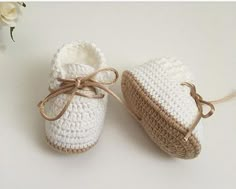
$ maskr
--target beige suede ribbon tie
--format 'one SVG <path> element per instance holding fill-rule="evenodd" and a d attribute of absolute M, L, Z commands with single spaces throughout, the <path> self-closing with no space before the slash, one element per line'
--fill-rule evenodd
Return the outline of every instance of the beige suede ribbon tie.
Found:
<path fill-rule="evenodd" d="M 57 78 L 58 81 L 61 82 L 59 88 L 55 89 L 56 90 L 49 89 L 51 93 L 47 96 L 43 100 L 39 102 L 38 106 L 41 114 L 46 120 L 50 121 L 54 121 L 60 118 L 65 112 L 69 106 L 75 96 L 81 96 L 89 98 L 103 98 L 105 95 L 102 93 L 97 93 L 97 88 L 98 88 L 117 98 L 117 100 L 121 101 L 119 97 L 113 92 L 108 88 L 106 86 L 112 84 L 116 82 L 119 76 L 117 71 L 113 68 L 103 68 L 105 69 L 100 69 L 84 77 L 79 77 L 72 79 L 67 79 Z M 45 106 L 48 101 L 57 96 L 62 94 L 68 94 L 68 96 L 65 104 L 61 111 L 55 116 L 53 117 L 48 116 L 45 111 Z M 115 77 L 110 81 L 106 81 L 106 82 L 93 79 L 97 74 L 98 74 L 102 72 L 111 72 L 113 73 Z M 90 92 L 92 91 L 92 93 L 88 93 L 87 94 L 82 90 L 87 90 L 85 89 L 89 89 Z"/>
<path fill-rule="evenodd" d="M 188 131 L 184 138 L 186 142 L 188 140 L 191 135 L 193 130 L 195 129 L 201 118 L 208 118 L 213 115 L 213 114 L 215 110 L 214 104 L 221 103 L 225 102 L 232 99 L 232 98 L 236 97 L 236 93 L 235 92 L 224 97 L 220 99 L 213 101 L 209 101 L 203 100 L 203 98 L 197 93 L 195 85 L 191 83 L 185 82 L 180 85 L 184 85 L 190 88 L 190 94 L 195 101 L 196 105 L 198 109 L 198 114 L 193 123 L 188 129 Z M 206 113 L 203 112 L 203 106 L 207 106 L 209 107 L 209 111 Z"/>
<path fill-rule="evenodd" d="M 195 101 L 196 105 L 198 109 L 198 114 L 192 125 L 188 128 L 188 131 L 185 137 L 183 138 L 187 141 L 190 136 L 191 136 L 192 132 L 195 128 L 199 122 L 201 118 L 207 118 L 213 115 L 215 108 L 213 104 L 209 101 L 207 101 L 203 100 L 202 96 L 201 96 L 197 93 L 195 85 L 194 85 L 191 83 L 185 82 L 180 85 L 184 85 L 190 88 L 190 94 Z M 204 105 L 209 107 L 209 111 L 208 112 L 204 114 L 203 109 L 203 107 Z"/>

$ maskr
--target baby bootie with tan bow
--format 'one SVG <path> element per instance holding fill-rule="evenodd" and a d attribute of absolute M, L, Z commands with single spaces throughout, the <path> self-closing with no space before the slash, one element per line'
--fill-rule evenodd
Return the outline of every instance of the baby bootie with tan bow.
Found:
<path fill-rule="evenodd" d="M 211 116 L 215 110 L 213 104 L 217 102 L 221 102 L 235 97 L 235 93 L 224 98 L 214 101 L 206 101 L 198 94 L 194 85 L 194 81 L 191 74 L 183 63 L 178 60 L 171 58 L 164 58 L 160 59 L 155 59 L 133 69 L 125 71 L 122 76 L 122 91 L 127 105 L 132 113 L 140 123 L 152 141 L 158 145 L 163 150 L 172 156 L 187 159 L 195 158 L 200 153 L 202 142 L 202 134 L 203 132 L 201 118 L 207 118 Z M 203 112 L 203 106 L 207 106 L 209 111 Z"/>
<path fill-rule="evenodd" d="M 105 62 L 104 56 L 98 48 L 93 44 L 86 42 L 74 42 L 72 43 L 66 44 L 58 50 L 52 62 L 49 87 L 50 93 L 47 97 L 38 104 L 41 115 L 46 119 L 45 130 L 48 143 L 54 148 L 60 151 L 67 152 L 82 152 L 87 150 L 96 144 L 102 131 L 106 112 L 107 100 L 107 94 L 111 91 L 105 86 L 112 84 L 117 80 L 118 74 L 116 70 L 112 68 L 108 68 Z"/>

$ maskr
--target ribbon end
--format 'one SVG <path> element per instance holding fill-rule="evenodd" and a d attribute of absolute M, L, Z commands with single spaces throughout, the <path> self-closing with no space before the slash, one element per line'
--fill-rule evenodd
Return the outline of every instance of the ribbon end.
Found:
<path fill-rule="evenodd" d="M 185 143 L 186 142 L 188 141 L 188 137 L 186 135 L 184 138 Z"/>
<path fill-rule="evenodd" d="M 187 142 L 192 133 L 192 131 L 190 129 L 185 136 L 184 139 L 186 142 Z"/>
<path fill-rule="evenodd" d="M 41 101 L 37 104 L 37 107 L 41 108 L 40 107 L 42 103 L 42 101 Z"/>

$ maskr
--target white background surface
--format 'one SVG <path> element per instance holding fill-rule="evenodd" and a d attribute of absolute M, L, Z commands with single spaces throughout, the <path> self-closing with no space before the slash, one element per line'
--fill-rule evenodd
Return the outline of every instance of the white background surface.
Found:
<path fill-rule="evenodd" d="M 231 3 L 28 3 L 14 33 L 16 43 L 11 42 L 7 28 L 2 28 L 0 35 L 1 44 L 6 46 L 1 48 L 0 63 L 0 156 L 0 188 L 5 189 L 82 188 L 86 189 L 95 188 L 112 188 L 116 189 L 125 188 L 173 188 L 177 189 L 188 188 L 194 189 L 207 188 L 219 188 L 236 189 L 236 101 L 217 106 L 215 115 L 204 121 L 205 127 L 205 139 L 202 152 L 198 158 L 188 161 L 171 158 L 159 150 L 149 139 L 138 124 L 123 108 L 118 102 L 110 98 L 108 111 L 103 132 L 99 142 L 94 148 L 84 154 L 70 155 L 60 154 L 51 150 L 44 141 L 44 120 L 40 117 L 36 105 L 47 93 L 49 65 L 54 53 L 63 43 L 75 40 L 86 40 L 94 42 L 102 49 L 110 66 L 117 68 L 120 72 L 143 63 L 152 58 L 166 56 L 174 56 L 186 63 L 195 74 L 199 93 L 207 99 L 214 99 L 226 94 L 236 88 L 236 79 L 235 75 L 236 67 L 236 3 Z M 121 96 L 120 81 L 112 89 Z"/>

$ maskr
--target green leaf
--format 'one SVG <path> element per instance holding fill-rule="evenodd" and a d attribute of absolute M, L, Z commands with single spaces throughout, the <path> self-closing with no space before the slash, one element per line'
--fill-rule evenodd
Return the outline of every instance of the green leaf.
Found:
<path fill-rule="evenodd" d="M 13 42 L 15 42 L 13 35 L 13 29 L 14 31 L 15 27 L 10 27 L 10 35 Z"/>
<path fill-rule="evenodd" d="M 23 2 L 18 2 L 18 4 L 24 7 L 26 7 L 26 4 Z"/>

